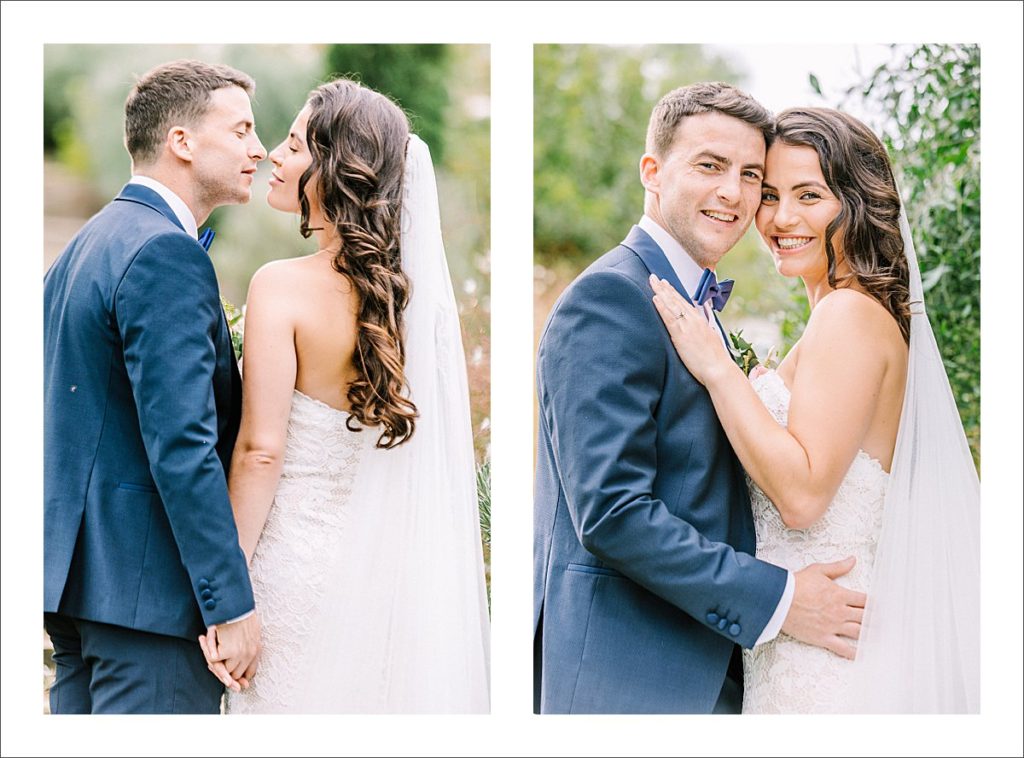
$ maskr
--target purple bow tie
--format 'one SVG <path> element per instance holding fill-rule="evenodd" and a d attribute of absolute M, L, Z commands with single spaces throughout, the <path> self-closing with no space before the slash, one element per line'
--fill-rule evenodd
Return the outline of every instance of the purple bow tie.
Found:
<path fill-rule="evenodd" d="M 215 236 L 215 233 L 213 229 L 208 227 L 198 239 L 199 244 L 203 246 L 204 250 L 209 251 L 210 246 Z"/>
<path fill-rule="evenodd" d="M 714 273 L 709 269 L 705 268 L 694 294 L 693 299 L 696 304 L 702 306 L 710 299 L 715 311 L 722 311 L 733 289 L 734 280 L 728 279 L 718 282 Z"/>

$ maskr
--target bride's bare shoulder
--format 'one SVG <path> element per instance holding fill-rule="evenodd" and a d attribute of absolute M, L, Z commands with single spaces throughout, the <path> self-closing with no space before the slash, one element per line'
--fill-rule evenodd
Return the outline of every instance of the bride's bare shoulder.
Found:
<path fill-rule="evenodd" d="M 337 297 L 340 293 L 343 297 L 351 291 L 351 285 L 347 278 L 333 269 L 330 258 L 320 254 L 314 254 L 270 261 L 259 268 L 252 277 L 250 285 L 250 299 L 254 293 L 274 299 L 284 298 L 300 303 L 305 303 L 323 296 Z"/>
<path fill-rule="evenodd" d="M 845 340 L 855 339 L 859 336 L 874 341 L 878 341 L 895 346 L 904 344 L 899 325 L 891 313 L 873 297 L 856 289 L 842 288 L 831 292 L 820 300 L 812 311 L 807 330 L 809 334 L 827 338 L 842 335 Z"/>

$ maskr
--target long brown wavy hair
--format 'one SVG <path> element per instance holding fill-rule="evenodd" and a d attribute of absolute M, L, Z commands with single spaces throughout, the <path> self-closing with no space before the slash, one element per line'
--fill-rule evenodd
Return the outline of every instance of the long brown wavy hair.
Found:
<path fill-rule="evenodd" d="M 842 112 L 824 108 L 793 108 L 782 112 L 777 118 L 775 139 L 788 145 L 812 147 L 817 152 L 824 179 L 841 204 L 841 210 L 825 231 L 828 282 L 834 288 L 847 286 L 853 278 L 896 319 L 905 341 L 909 342 L 910 309 L 909 298 L 909 271 L 899 227 L 900 200 L 890 162 L 884 146 L 871 130 L 858 120 Z M 833 239 L 838 235 L 851 274 L 841 277 L 836 276 L 836 255 Z"/>
<path fill-rule="evenodd" d="M 302 236 L 309 237 L 310 204 L 304 189 L 313 180 L 324 221 L 337 229 L 342 244 L 331 265 L 351 282 L 359 295 L 358 334 L 354 361 L 357 375 L 346 390 L 351 414 L 346 423 L 353 432 L 366 425 L 383 428 L 376 447 L 392 448 L 408 440 L 414 432 L 417 408 L 407 395 L 403 333 L 403 314 L 410 297 L 410 284 L 401 266 L 400 229 L 409 123 L 403 111 L 387 97 L 348 79 L 338 79 L 314 89 L 308 98 L 309 114 L 306 137 L 313 160 L 298 183 Z"/>

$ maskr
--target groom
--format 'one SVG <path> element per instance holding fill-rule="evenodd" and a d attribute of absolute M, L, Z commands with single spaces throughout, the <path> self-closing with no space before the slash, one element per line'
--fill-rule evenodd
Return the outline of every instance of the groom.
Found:
<path fill-rule="evenodd" d="M 239 424 L 241 384 L 213 267 L 197 229 L 217 206 L 249 202 L 254 171 L 266 153 L 254 130 L 250 98 L 254 85 L 250 77 L 230 67 L 180 60 L 153 69 L 135 85 L 125 104 L 125 142 L 132 159 L 132 178 L 119 195 L 84 226 L 47 273 L 44 286 L 45 584 L 44 625 L 53 643 L 57 677 L 49 695 L 52 713 L 218 713 L 223 684 L 209 670 L 196 637 L 215 624 L 227 671 L 237 678 L 254 673 L 259 647 L 259 628 L 245 559 L 239 545 L 225 478 Z"/>
<path fill-rule="evenodd" d="M 651 115 L 640 172 L 645 191 L 644 215 L 623 242 L 584 271 L 559 298 L 546 324 L 538 352 L 539 441 L 535 494 L 535 710 L 542 713 L 736 713 L 742 701 L 741 649 L 769 641 L 783 630 L 807 643 L 851 651 L 837 636 L 855 596 L 830 580 L 852 568 L 852 561 L 811 566 L 795 574 L 753 558 L 755 536 L 743 471 L 717 419 L 709 396 L 678 358 L 652 302 L 651 273 L 667 280 L 690 300 L 703 277 L 745 233 L 759 205 L 766 150 L 774 132 L 772 115 L 746 94 L 724 83 L 700 83 L 665 94 Z M 709 300 L 704 310 L 712 327 L 722 332 Z"/>

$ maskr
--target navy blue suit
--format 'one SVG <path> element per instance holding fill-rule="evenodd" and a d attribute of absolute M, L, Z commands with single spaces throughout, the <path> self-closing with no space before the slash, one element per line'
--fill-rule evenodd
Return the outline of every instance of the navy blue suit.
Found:
<path fill-rule="evenodd" d="M 226 475 L 240 419 L 241 385 L 213 266 L 206 251 L 183 229 L 167 204 L 153 190 L 132 183 L 82 228 L 46 274 L 44 287 L 45 611 L 55 646 L 61 711 L 94 713 L 101 701 L 105 709 L 159 712 L 166 710 L 216 710 L 222 687 L 206 669 L 196 638 L 209 625 L 235 619 L 254 608 L 251 586 L 228 498 Z M 111 669 L 103 651 L 120 649 L 136 663 L 152 651 L 147 667 L 189 666 L 187 689 L 210 688 L 200 704 L 163 679 L 125 683 L 126 667 Z M 184 662 L 167 661 L 166 647 L 178 643 Z M 169 691 L 173 702 L 162 702 L 160 692 L 142 694 L 149 685 Z M 104 682 L 122 688 L 117 698 L 103 695 Z M 80 644 L 79 661 L 71 649 Z"/>
<path fill-rule="evenodd" d="M 678 358 L 653 304 L 648 278 L 652 272 L 684 291 L 659 246 L 636 226 L 625 241 L 586 269 L 559 298 L 545 326 L 538 352 L 539 441 L 535 489 L 535 704 L 542 713 L 711 713 L 716 707 L 737 645 L 752 647 L 771 617 L 786 587 L 786 571 L 753 558 L 755 536 L 743 471 L 716 416 L 710 397 Z"/>

